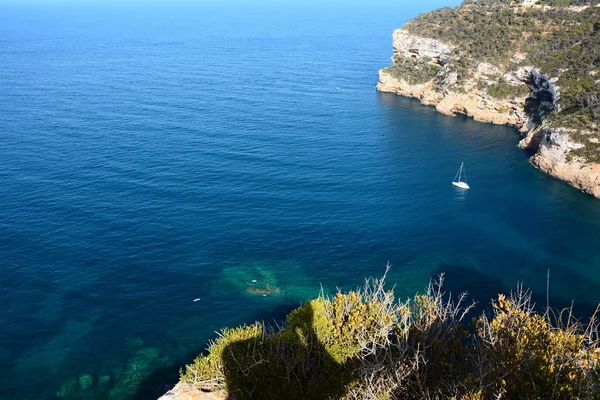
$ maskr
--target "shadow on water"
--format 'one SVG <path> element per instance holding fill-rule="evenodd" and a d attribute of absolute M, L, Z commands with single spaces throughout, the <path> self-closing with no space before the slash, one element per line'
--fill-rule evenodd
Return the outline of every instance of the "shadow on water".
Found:
<path fill-rule="evenodd" d="M 469 300 L 474 300 L 478 303 L 470 315 L 475 316 L 491 309 L 491 303 L 492 299 L 496 299 L 499 293 L 508 295 L 510 292 L 515 290 L 517 281 L 513 287 L 508 287 L 500 281 L 489 277 L 477 270 L 463 266 L 448 264 L 442 264 L 437 269 L 435 277 L 444 272 L 444 287 L 446 291 L 455 294 L 467 291 Z M 550 307 L 556 310 L 561 310 L 572 305 L 575 317 L 585 323 L 594 312 L 598 305 L 591 303 L 572 303 L 562 297 L 551 296 L 547 299 L 545 293 L 532 292 L 532 299 L 535 304 L 538 311 L 543 311 L 548 301 Z M 576 277 L 572 279 L 585 279 L 582 277 Z M 528 288 L 525 281 L 524 289 Z"/>
<path fill-rule="evenodd" d="M 196 352 L 189 352 L 183 357 L 177 359 L 175 365 L 162 367 L 153 371 L 141 384 L 137 390 L 133 398 L 135 400 L 155 400 L 173 387 L 179 379 L 179 373 L 176 366 L 181 366 L 192 361 L 199 354 Z"/>

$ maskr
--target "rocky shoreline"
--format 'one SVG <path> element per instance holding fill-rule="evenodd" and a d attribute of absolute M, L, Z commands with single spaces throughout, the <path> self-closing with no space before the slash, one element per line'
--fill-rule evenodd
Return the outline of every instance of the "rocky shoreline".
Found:
<path fill-rule="evenodd" d="M 522 137 L 519 146 L 535 153 L 530 159 L 532 165 L 551 176 L 564 181 L 574 187 L 597 198 L 600 198 L 600 164 L 588 162 L 580 157 L 570 157 L 569 152 L 584 146 L 571 139 L 569 128 L 551 126 L 545 119 L 555 108 L 560 108 L 560 88 L 556 85 L 557 79 L 545 76 L 532 66 L 521 67 L 516 70 L 502 71 L 497 67 L 484 62 L 474 63 L 477 67 L 469 71 L 472 79 L 459 89 L 456 85 L 457 75 L 448 66 L 452 61 L 454 45 L 433 39 L 414 35 L 401 28 L 394 31 L 393 37 L 394 55 L 392 59 L 395 63 L 397 59 L 414 61 L 415 68 L 425 65 L 432 65 L 439 69 L 434 78 L 424 82 L 413 83 L 387 68 L 379 71 L 379 82 L 376 90 L 419 99 L 423 104 L 434 106 L 438 112 L 447 115 L 463 114 L 481 122 L 513 126 L 518 129 Z M 499 78 L 516 87 L 521 86 L 528 89 L 521 95 L 505 99 L 494 98 L 485 90 L 478 88 L 477 82 L 481 80 Z M 519 58 L 521 54 L 515 54 L 514 58 Z"/>

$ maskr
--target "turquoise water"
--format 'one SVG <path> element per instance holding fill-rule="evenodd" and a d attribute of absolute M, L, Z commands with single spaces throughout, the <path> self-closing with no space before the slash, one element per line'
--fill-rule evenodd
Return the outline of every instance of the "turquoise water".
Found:
<path fill-rule="evenodd" d="M 514 146 L 519 138 L 513 129 L 442 116 L 412 100 L 374 91 L 378 69 L 389 64 L 392 30 L 417 13 L 440 6 L 443 2 L 346 4 L 313 2 L 301 5 L 222 3 L 152 5 L 0 5 L 0 304 L 0 399 L 78 398 L 154 398 L 177 380 L 177 370 L 203 349 L 219 327 L 282 317 L 287 311 L 320 292 L 356 287 L 365 276 L 382 274 L 387 261 L 393 265 L 390 280 L 401 297 L 412 295 L 438 273 L 445 271 L 449 290 L 467 290 L 484 306 L 496 293 L 509 291 L 520 280 L 545 299 L 546 275 L 550 269 L 552 305 L 563 306 L 574 300 L 577 313 L 585 316 L 600 300 L 597 289 L 600 278 L 600 202 L 538 172 L 527 161 L 527 154 Z M 452 188 L 450 181 L 463 160 L 472 189 L 466 192 Z"/>

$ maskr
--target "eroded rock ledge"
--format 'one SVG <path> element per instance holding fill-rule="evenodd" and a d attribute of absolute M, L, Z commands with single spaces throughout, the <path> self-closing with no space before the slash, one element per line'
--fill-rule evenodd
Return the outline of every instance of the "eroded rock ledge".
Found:
<path fill-rule="evenodd" d="M 221 391 L 215 392 L 206 392 L 195 386 L 185 382 L 180 381 L 178 384 L 158 399 L 159 400 L 227 400 L 227 394 Z"/>
<path fill-rule="evenodd" d="M 600 164 L 587 161 L 580 157 L 573 157 L 570 152 L 585 145 L 576 141 L 568 128 L 553 126 L 545 118 L 556 110 L 560 110 L 560 88 L 557 84 L 558 79 L 546 76 L 533 66 L 521 66 L 514 70 L 502 70 L 498 67 L 484 62 L 472 62 L 468 73 L 471 78 L 458 84 L 455 63 L 461 62 L 453 44 L 412 34 L 401 27 L 393 32 L 393 65 L 380 71 L 377 90 L 419 99 L 423 104 L 435 106 L 438 112 L 448 115 L 463 114 L 481 122 L 510 125 L 518 129 L 522 136 L 519 147 L 531 150 L 534 154 L 530 159 L 532 165 L 544 172 L 569 184 L 584 192 L 600 198 Z M 518 94 L 507 98 L 493 97 L 481 82 L 493 85 L 498 82 L 515 87 Z M 518 62 L 526 57 L 516 52 L 514 57 Z M 427 79 L 427 73 L 434 75 Z"/>

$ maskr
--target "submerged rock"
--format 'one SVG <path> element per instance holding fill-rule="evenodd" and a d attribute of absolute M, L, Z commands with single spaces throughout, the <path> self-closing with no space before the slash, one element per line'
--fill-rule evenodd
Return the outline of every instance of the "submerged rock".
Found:
<path fill-rule="evenodd" d="M 247 292 L 251 294 L 255 294 L 259 295 L 268 296 L 276 295 L 281 293 L 281 289 L 279 287 L 273 286 L 269 284 L 267 284 L 263 286 L 252 286 L 248 287 Z"/>
<path fill-rule="evenodd" d="M 77 391 L 77 380 L 74 378 L 72 378 L 62 384 L 56 394 L 58 398 L 66 398 L 70 397 L 76 393 Z"/>
<path fill-rule="evenodd" d="M 231 288 L 238 293 L 243 293 L 247 295 L 267 297 L 284 296 L 291 298 L 303 299 L 319 292 L 319 285 L 311 277 L 306 275 L 301 265 L 290 261 L 261 261 L 252 260 L 229 266 L 223 269 L 223 280 Z"/>
<path fill-rule="evenodd" d="M 145 379 L 150 376 L 152 369 L 151 364 L 160 357 L 160 349 L 152 347 L 140 348 L 130 360 L 115 385 L 111 390 L 108 396 L 109 399 L 123 399 L 132 398 L 136 393 Z"/>
<path fill-rule="evenodd" d="M 85 391 L 93 387 L 94 383 L 92 375 L 85 373 L 87 374 L 82 374 L 79 378 L 78 382 L 79 384 L 79 390 L 81 391 Z"/>

